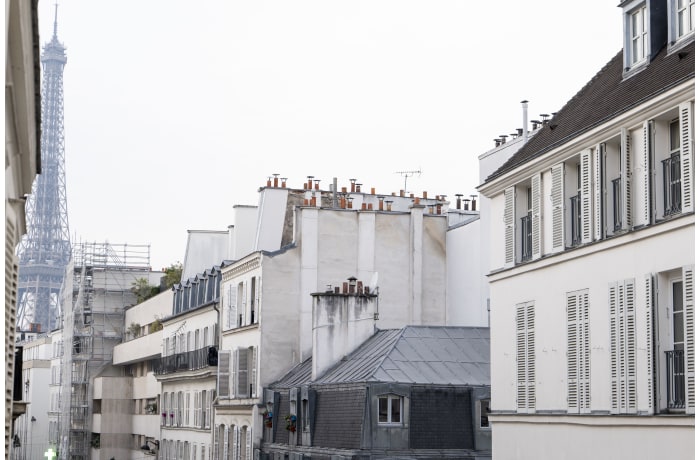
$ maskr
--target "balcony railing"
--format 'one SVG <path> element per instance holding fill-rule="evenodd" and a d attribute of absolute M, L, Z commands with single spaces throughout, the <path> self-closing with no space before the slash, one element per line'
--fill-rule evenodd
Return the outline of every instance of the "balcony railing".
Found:
<path fill-rule="evenodd" d="M 572 246 L 575 246 L 581 244 L 581 214 L 580 197 L 580 193 L 578 193 L 570 198 L 571 208 L 571 224 Z"/>
<path fill-rule="evenodd" d="M 216 347 L 205 347 L 200 349 L 157 358 L 151 360 L 154 374 L 159 375 L 169 374 L 180 371 L 195 370 L 210 366 L 217 366 L 218 362 L 218 351 Z"/>
<path fill-rule="evenodd" d="M 527 215 L 521 218 L 521 240 L 522 244 L 521 249 L 521 260 L 526 261 L 531 260 L 532 256 L 532 215 L 529 211 Z"/>
<path fill-rule="evenodd" d="M 662 161 L 663 171 L 664 203 L 664 217 L 681 211 L 681 174 L 680 155 L 674 152 L 668 159 Z"/>
<path fill-rule="evenodd" d="M 621 178 L 619 177 L 612 180 L 612 188 L 613 196 L 612 200 L 613 208 L 613 219 L 614 231 L 618 231 L 622 229 L 622 201 Z"/>
<path fill-rule="evenodd" d="M 683 350 L 673 350 L 671 351 L 666 351 L 667 375 L 667 405 L 668 409 L 681 409 L 685 408 L 685 386 L 684 363 L 684 355 Z"/>

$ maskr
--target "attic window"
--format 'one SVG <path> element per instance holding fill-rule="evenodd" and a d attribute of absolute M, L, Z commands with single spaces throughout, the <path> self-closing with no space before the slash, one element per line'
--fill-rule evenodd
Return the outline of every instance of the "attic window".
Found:
<path fill-rule="evenodd" d="M 669 38 L 672 44 L 679 40 L 682 40 L 694 33 L 694 6 L 695 0 L 673 0 L 670 2 L 669 21 Z"/>
<path fill-rule="evenodd" d="M 378 424 L 398 424 L 402 423 L 402 419 L 403 397 L 395 395 L 383 395 L 378 397 Z"/>
<path fill-rule="evenodd" d="M 629 13 L 629 43 L 630 47 L 628 55 L 630 67 L 633 66 L 646 59 L 648 53 L 647 12 L 646 6 L 642 6 Z"/>

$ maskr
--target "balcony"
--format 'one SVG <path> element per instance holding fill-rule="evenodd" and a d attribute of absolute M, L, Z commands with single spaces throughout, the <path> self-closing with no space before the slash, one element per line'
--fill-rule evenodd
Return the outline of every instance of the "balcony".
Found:
<path fill-rule="evenodd" d="M 663 171 L 664 208 L 664 216 L 668 216 L 677 213 L 681 211 L 681 172 L 680 157 L 679 153 L 674 153 L 667 159 L 662 161 Z"/>
<path fill-rule="evenodd" d="M 667 408 L 671 410 L 685 409 L 685 385 L 684 362 L 684 354 L 683 350 L 673 350 L 671 351 L 666 351 L 666 360 L 667 402 Z"/>
<path fill-rule="evenodd" d="M 532 259 L 532 213 L 528 211 L 528 215 L 521 218 L 521 261 L 528 261 Z"/>
<path fill-rule="evenodd" d="M 218 362 L 218 352 L 217 347 L 205 347 L 197 350 L 156 358 L 151 361 L 154 375 L 164 375 L 174 373 L 180 371 L 189 371 L 201 369 L 210 366 L 217 366 Z"/>

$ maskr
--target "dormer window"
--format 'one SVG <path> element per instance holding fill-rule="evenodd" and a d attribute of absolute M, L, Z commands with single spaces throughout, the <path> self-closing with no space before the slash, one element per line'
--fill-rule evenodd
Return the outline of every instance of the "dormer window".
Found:
<path fill-rule="evenodd" d="M 685 39 L 694 33 L 694 6 L 695 0 L 670 0 L 670 6 L 669 17 L 670 21 L 669 28 L 669 39 L 672 46 L 677 41 Z"/>
<path fill-rule="evenodd" d="M 647 10 L 646 6 L 643 6 L 630 13 L 630 62 L 629 60 L 630 67 L 635 65 L 646 58 L 647 54 Z"/>

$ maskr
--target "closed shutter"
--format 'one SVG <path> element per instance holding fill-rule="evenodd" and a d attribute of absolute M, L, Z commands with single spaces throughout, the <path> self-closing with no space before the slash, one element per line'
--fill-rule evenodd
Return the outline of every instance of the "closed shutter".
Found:
<path fill-rule="evenodd" d="M 241 318 L 240 325 L 245 326 L 248 320 L 247 317 L 247 282 L 244 281 L 242 284 L 242 290 L 241 297 L 238 308 L 238 312 Z"/>
<path fill-rule="evenodd" d="M 517 349 L 516 353 L 517 367 L 517 408 L 518 412 L 533 412 L 535 408 L 535 362 L 534 333 L 534 303 L 516 305 L 516 333 Z"/>
<path fill-rule="evenodd" d="M 655 342 L 654 331 L 654 313 L 656 302 L 656 279 L 654 274 L 647 274 L 645 277 L 645 325 L 646 359 L 646 370 L 647 414 L 652 416 L 655 412 L 655 353 L 654 346 Z"/>
<path fill-rule="evenodd" d="M 605 210 L 604 201 L 604 187 L 603 154 L 604 144 L 600 144 L 595 147 L 592 159 L 593 193 L 593 214 L 592 223 L 593 229 L 592 236 L 594 240 L 598 241 L 602 239 L 604 234 L 603 227 L 603 218 Z"/>
<path fill-rule="evenodd" d="M 682 268 L 683 286 L 683 304 L 685 331 L 685 365 L 686 407 L 686 413 L 690 414 L 694 414 L 694 403 L 695 389 L 694 372 L 695 368 L 694 355 L 695 348 L 694 339 L 694 266 L 686 266 Z"/>
<path fill-rule="evenodd" d="M 229 448 L 228 437 L 229 427 L 225 425 L 224 430 L 223 455 L 222 456 L 223 459 L 228 459 L 229 453 Z"/>
<path fill-rule="evenodd" d="M 637 409 L 636 368 L 635 328 L 634 293 L 634 280 L 626 280 L 622 282 L 611 283 L 609 287 L 609 299 L 611 330 L 611 403 L 612 413 L 635 413 Z"/>
<path fill-rule="evenodd" d="M 238 379 L 237 396 L 242 398 L 246 398 L 249 396 L 248 385 L 249 387 L 248 372 L 248 367 L 249 363 L 248 350 L 247 348 L 238 348 L 237 351 L 237 361 Z"/>
<path fill-rule="evenodd" d="M 229 329 L 237 327 L 237 319 L 236 297 L 237 293 L 236 291 L 236 287 L 234 283 L 230 283 L 228 286 L 228 313 L 227 326 Z"/>
<path fill-rule="evenodd" d="M 532 259 L 534 260 L 540 258 L 542 253 L 541 244 L 541 178 L 540 174 L 537 174 L 531 178 L 532 210 Z"/>
<path fill-rule="evenodd" d="M 580 382 L 581 393 L 580 398 L 580 409 L 582 413 L 589 413 L 591 406 L 591 378 L 590 339 L 590 326 L 589 299 L 588 290 L 580 294 L 579 299 L 580 336 L 581 337 L 579 350 L 580 356 L 580 367 L 581 369 Z"/>
<path fill-rule="evenodd" d="M 257 323 L 260 323 L 261 306 L 262 302 L 261 293 L 262 293 L 261 284 L 261 276 L 258 276 L 256 280 L 256 288 L 257 292 L 256 297 L 256 306 L 255 319 Z"/>
<path fill-rule="evenodd" d="M 590 243 L 592 240 L 592 172 L 591 170 L 592 156 L 590 148 L 580 153 L 581 197 L 581 243 Z"/>
<path fill-rule="evenodd" d="M 681 201 L 683 213 L 692 212 L 694 208 L 694 164 L 693 160 L 694 152 L 693 123 L 692 117 L 693 115 L 692 102 L 687 102 L 680 105 L 679 109 L 680 115 L 680 145 L 681 149 L 680 153 L 681 169 Z"/>
<path fill-rule="evenodd" d="M 508 187 L 504 193 L 505 197 L 504 212 L 505 234 L 505 267 L 512 267 L 515 262 L 515 191 L 514 187 Z"/>
<path fill-rule="evenodd" d="M 643 213 L 640 224 L 645 225 L 649 225 L 650 221 L 650 208 L 651 204 L 650 195 L 650 175 L 649 171 L 650 157 L 650 136 L 651 132 L 650 125 L 651 122 L 648 121 L 643 124 L 643 132 L 642 136 L 643 147 L 640 161 L 641 171 L 639 175 L 641 190 L 640 200 L 642 200 L 643 205 L 642 207 Z"/>
<path fill-rule="evenodd" d="M 579 337 L 578 335 L 579 323 L 577 311 L 577 296 L 574 294 L 567 294 L 566 301 L 567 335 L 567 411 L 571 413 L 578 413 L 579 409 L 578 401 L 578 387 L 579 383 L 578 376 L 578 346 Z"/>
<path fill-rule="evenodd" d="M 219 350 L 218 355 L 218 363 L 217 386 L 217 394 L 222 398 L 228 398 L 230 395 L 230 372 L 231 350 Z"/>
<path fill-rule="evenodd" d="M 566 305 L 567 325 L 567 376 L 568 380 L 567 395 L 567 408 L 570 413 L 590 413 L 590 340 L 589 317 L 589 303 L 588 292 L 584 290 L 571 293 L 567 293 Z"/>
<path fill-rule="evenodd" d="M 631 184 L 632 177 L 631 150 L 631 137 L 627 129 L 623 128 L 621 136 L 621 184 L 622 208 L 621 212 L 623 229 L 630 229 L 632 224 Z"/>
<path fill-rule="evenodd" d="M 564 163 L 555 166 L 551 169 L 552 181 L 551 199 L 552 205 L 552 252 L 559 252 L 564 250 L 565 240 L 565 234 L 564 181 Z"/>
<path fill-rule="evenodd" d="M 246 460 L 251 460 L 253 459 L 252 454 L 252 429 L 253 428 L 249 427 L 246 431 Z"/>
<path fill-rule="evenodd" d="M 214 432 L 214 442 L 213 449 L 214 451 L 213 456 L 213 460 L 222 460 L 219 456 L 220 450 L 221 436 L 219 427 L 215 427 Z"/>
<path fill-rule="evenodd" d="M 233 460 L 239 460 L 240 458 L 240 430 L 238 426 L 237 425 L 234 429 L 234 445 Z"/>

